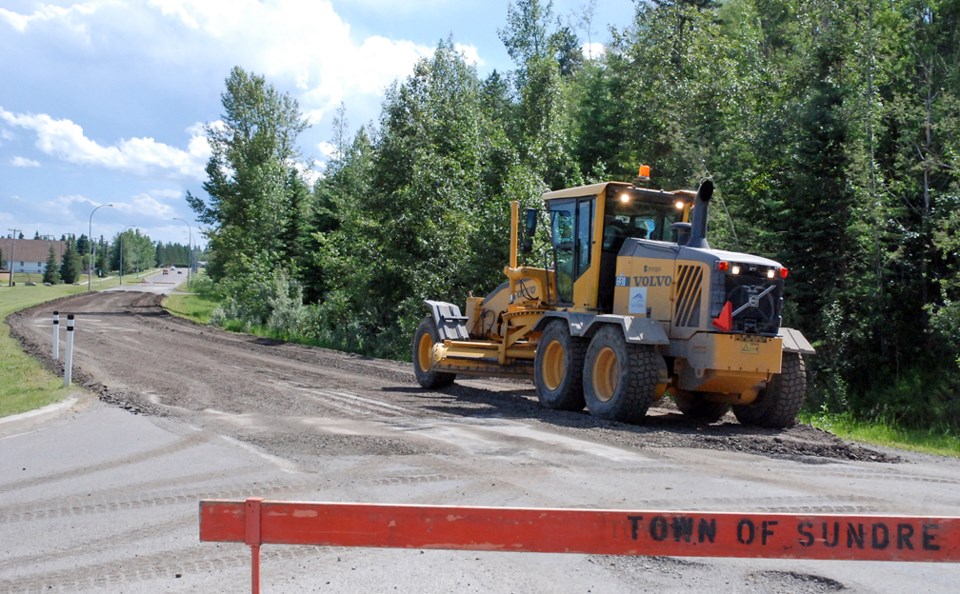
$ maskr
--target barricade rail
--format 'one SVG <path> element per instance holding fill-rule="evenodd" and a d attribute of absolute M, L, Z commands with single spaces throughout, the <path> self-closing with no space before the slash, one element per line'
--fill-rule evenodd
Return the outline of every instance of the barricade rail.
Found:
<path fill-rule="evenodd" d="M 251 547 L 253 593 L 259 592 L 259 547 L 264 544 L 274 544 L 524 552 L 654 556 L 768 558 L 921 562 L 960 562 L 960 517 L 656 511 L 442 506 L 383 504 L 282 502 L 252 498 L 245 501 L 206 500 L 200 502 L 200 540 L 210 542 L 243 542 Z"/>

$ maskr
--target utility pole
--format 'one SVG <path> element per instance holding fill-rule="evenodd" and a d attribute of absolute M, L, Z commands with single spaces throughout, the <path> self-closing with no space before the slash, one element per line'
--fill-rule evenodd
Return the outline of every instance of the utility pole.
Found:
<path fill-rule="evenodd" d="M 11 245 L 10 270 L 9 282 L 8 286 L 13 286 L 14 262 L 15 246 L 18 234 L 22 230 L 9 228 L 7 229 L 13 233 L 12 237 L 13 241 Z"/>

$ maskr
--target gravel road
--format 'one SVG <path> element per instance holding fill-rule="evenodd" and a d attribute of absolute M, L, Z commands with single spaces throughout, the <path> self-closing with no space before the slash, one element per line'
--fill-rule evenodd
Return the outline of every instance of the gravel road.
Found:
<path fill-rule="evenodd" d="M 34 521 L 50 530 L 56 518 L 99 526 L 88 544 L 110 550 L 88 557 L 77 543 L 50 543 L 32 535 L 10 559 L 0 561 L 0 591 L 236 591 L 247 582 L 244 547 L 196 543 L 196 500 L 214 497 L 443 504 L 727 511 L 960 515 L 960 465 L 956 461 L 858 445 L 805 425 L 781 431 L 741 427 L 731 415 L 709 426 L 689 422 L 668 405 L 653 409 L 642 427 L 598 420 L 586 414 L 540 409 L 531 384 L 500 380 L 467 379 L 439 392 L 423 391 L 415 382 L 409 365 L 282 343 L 201 326 L 172 317 L 159 306 L 163 295 L 146 292 L 105 292 L 76 296 L 14 314 L 7 321 L 25 349 L 54 370 L 63 366 L 50 358 L 50 320 L 53 309 L 77 315 L 74 381 L 100 398 L 73 410 L 75 429 L 93 416 L 109 415 L 112 428 L 130 425 L 129 435 L 113 436 L 111 466 L 128 477 L 122 489 L 84 487 L 94 503 L 84 506 L 84 493 L 68 489 L 72 471 L 48 472 L 44 485 L 65 489 L 62 501 L 36 495 L 37 481 L 0 482 L 0 539 L 30 533 Z M 721 560 L 365 550 L 264 547 L 264 591 L 373 592 L 556 592 L 717 591 L 721 592 L 952 591 L 956 567 L 934 564 Z M 161 469 L 169 479 L 148 481 L 143 455 L 127 462 L 115 452 L 141 447 L 138 436 L 159 432 L 157 449 L 196 460 L 197 448 L 227 448 L 247 462 L 226 471 Z M 138 510 L 111 532 L 101 527 L 114 509 Z M 178 541 L 162 551 L 156 550 L 155 532 Z M 168 510 L 175 519 L 173 529 L 154 515 Z M 8 432 L 14 446 L 23 433 Z M 65 459 L 71 459 L 69 444 L 62 444 Z M 40 428 L 36 439 L 53 438 Z M 60 419 L 58 432 L 71 425 Z"/>

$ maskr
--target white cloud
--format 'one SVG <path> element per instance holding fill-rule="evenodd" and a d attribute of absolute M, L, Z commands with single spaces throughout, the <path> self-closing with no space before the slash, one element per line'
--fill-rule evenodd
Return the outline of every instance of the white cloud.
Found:
<path fill-rule="evenodd" d="M 10 164 L 15 167 L 22 168 L 34 168 L 40 166 L 39 162 L 34 160 L 18 156 L 16 156 L 11 159 Z"/>
<path fill-rule="evenodd" d="M 329 142 L 323 141 L 318 144 L 317 148 L 324 157 L 328 158 L 333 158 L 336 156 L 337 150 L 335 145 Z"/>
<path fill-rule="evenodd" d="M 156 189 L 146 192 L 151 196 L 158 199 L 166 201 L 178 201 L 183 199 L 184 195 L 183 191 L 178 189 Z"/>
<path fill-rule="evenodd" d="M 311 163 L 305 163 L 297 162 L 293 163 L 294 168 L 298 170 L 306 183 L 311 187 L 320 179 L 323 177 L 322 168 L 323 170 L 324 164 L 314 159 Z"/>
<path fill-rule="evenodd" d="M 597 59 L 603 56 L 603 55 L 606 50 L 606 46 L 601 43 L 594 42 L 592 43 L 584 43 L 581 47 L 582 54 L 589 59 Z"/>
<path fill-rule="evenodd" d="M 136 215 L 140 220 L 159 219 L 169 219 L 176 216 L 176 212 L 170 205 L 163 202 L 150 193 L 142 193 L 134 196 L 130 203 L 116 203 L 116 207 L 118 211 L 127 215 Z"/>
<path fill-rule="evenodd" d="M 46 154 L 74 164 L 97 166 L 141 175 L 158 172 L 177 177 L 200 179 L 204 177 L 203 164 L 210 154 L 206 139 L 202 134 L 202 127 L 193 126 L 187 130 L 191 135 L 187 151 L 158 142 L 152 138 L 138 138 L 122 139 L 113 146 L 104 146 L 86 136 L 82 127 L 68 119 L 56 119 L 46 114 L 17 114 L 0 108 L 0 119 L 10 125 L 33 131 L 37 136 L 36 147 Z"/>
<path fill-rule="evenodd" d="M 51 213 L 69 213 L 75 205 L 80 205 L 84 208 L 77 210 L 89 210 L 89 207 L 99 206 L 99 203 L 95 203 L 90 199 L 85 196 L 77 194 L 58 195 L 55 199 L 46 201 L 42 205 L 42 210 Z"/>
<path fill-rule="evenodd" d="M 28 28 L 36 24 L 48 22 L 57 22 L 62 23 L 79 33 L 86 33 L 86 26 L 79 20 L 94 13 L 106 3 L 103 2 L 88 2 L 73 5 L 69 7 L 63 7 L 46 4 L 42 4 L 31 14 L 22 14 L 0 7 L 0 22 L 6 21 L 12 28 L 21 33 L 26 32 Z"/>
<path fill-rule="evenodd" d="M 380 96 L 393 81 L 407 76 L 418 59 L 431 55 L 435 48 L 406 40 L 373 35 L 362 37 L 337 13 L 332 0 L 150 0 L 146 3 L 127 0 L 89 0 L 64 7 L 41 4 L 33 13 L 23 14 L 0 8 L 0 27 L 5 22 L 24 34 L 42 23 L 52 42 L 76 52 L 77 35 L 64 37 L 63 32 L 81 33 L 82 50 L 93 60 L 112 62 L 119 53 L 137 60 L 138 64 L 164 72 L 177 72 L 206 77 L 218 72 L 225 76 L 229 68 L 238 64 L 265 77 L 280 90 L 292 89 L 311 123 L 319 122 L 343 101 L 353 103 Z M 450 0 L 359 0 L 369 10 L 413 13 L 452 4 Z M 475 45 L 456 44 L 468 62 L 480 66 L 484 64 Z"/>
<path fill-rule="evenodd" d="M 399 11 L 410 12 L 414 12 L 426 10 L 434 10 L 443 5 L 463 0 L 347 0 L 348 3 L 358 5 L 368 9 L 375 10 L 380 12 L 389 11 L 392 13 Z"/>
<path fill-rule="evenodd" d="M 467 45 L 458 43 L 454 43 L 454 47 L 463 57 L 467 64 L 474 66 L 482 66 L 486 63 L 480 58 L 478 48 L 472 45 Z"/>
<path fill-rule="evenodd" d="M 351 27 L 335 11 L 330 0 L 274 0 L 266 2 L 251 0 L 151 0 L 150 6 L 182 27 L 184 56 L 189 59 L 215 51 L 228 64 L 238 64 L 266 76 L 274 84 L 282 88 L 288 86 L 297 90 L 303 108 L 312 122 L 318 121 L 348 97 L 358 95 L 380 95 L 391 82 L 408 74 L 417 60 L 432 53 L 433 48 L 407 41 L 375 36 L 358 39 L 351 33 Z M 477 51 L 464 46 L 466 56 Z"/>

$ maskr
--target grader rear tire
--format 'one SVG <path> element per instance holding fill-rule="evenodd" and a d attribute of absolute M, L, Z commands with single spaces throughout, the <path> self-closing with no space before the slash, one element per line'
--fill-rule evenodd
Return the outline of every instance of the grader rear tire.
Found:
<path fill-rule="evenodd" d="M 587 348 L 587 340 L 570 336 L 567 321 L 558 320 L 548 324 L 538 344 L 534 365 L 534 381 L 539 401 L 544 407 L 557 410 L 581 411 L 585 405 L 583 390 L 583 368 L 585 355 Z"/>
<path fill-rule="evenodd" d="M 600 329 L 590 342 L 587 352 L 584 368 L 584 395 L 587 407 L 592 415 L 605 419 L 633 423 L 641 422 L 649 407 L 657 398 L 657 385 L 667 381 L 667 369 L 664 359 L 653 346 L 628 344 L 619 326 L 607 325 Z"/>
<path fill-rule="evenodd" d="M 796 417 L 802 407 L 806 389 L 806 377 L 805 364 L 800 353 L 783 353 L 781 373 L 772 378 L 765 389 L 761 391 L 756 400 L 748 405 L 733 405 L 733 412 L 741 424 L 759 426 L 769 428 L 784 428 L 792 426 L 796 423 Z"/>
<path fill-rule="evenodd" d="M 456 378 L 456 374 L 434 370 L 432 354 L 434 344 L 440 342 L 439 335 L 436 324 L 431 315 L 421 321 L 415 334 L 412 346 L 412 358 L 415 375 L 418 382 L 423 388 L 432 389 L 442 388 L 453 383 Z"/>

